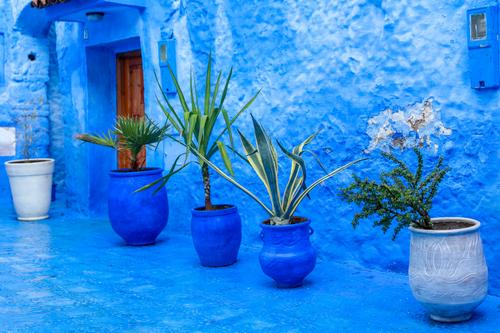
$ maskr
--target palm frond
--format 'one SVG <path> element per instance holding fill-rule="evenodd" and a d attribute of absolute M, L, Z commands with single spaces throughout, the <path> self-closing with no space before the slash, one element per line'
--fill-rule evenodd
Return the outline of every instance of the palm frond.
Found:
<path fill-rule="evenodd" d="M 80 140 L 84 142 L 90 143 L 102 146 L 111 148 L 116 149 L 118 148 L 118 140 L 111 130 L 106 134 L 100 134 L 102 135 L 94 134 L 80 134 L 76 136 L 76 139 Z"/>
<path fill-rule="evenodd" d="M 156 148 L 157 144 L 167 137 L 167 132 L 171 126 L 167 124 L 160 126 L 154 122 L 147 118 L 136 118 L 118 117 L 114 129 L 105 134 L 98 135 L 94 134 L 80 134 L 75 137 L 82 141 L 98 145 L 109 147 L 119 151 L 130 151 L 130 157 L 133 169 L 138 169 L 140 166 L 136 164 L 138 156 L 145 147 L 152 147 Z"/>

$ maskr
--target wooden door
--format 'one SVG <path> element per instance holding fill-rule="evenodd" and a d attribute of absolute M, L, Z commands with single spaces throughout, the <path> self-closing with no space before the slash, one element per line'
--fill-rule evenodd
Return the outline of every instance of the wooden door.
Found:
<path fill-rule="evenodd" d="M 122 53 L 117 55 L 117 116 L 139 118 L 143 118 L 145 114 L 144 107 L 144 85 L 141 50 L 132 52 Z M 129 152 L 118 152 L 118 168 L 131 168 Z M 139 161 L 140 165 L 145 166 L 146 162 L 146 153 L 144 149 L 140 155 Z"/>

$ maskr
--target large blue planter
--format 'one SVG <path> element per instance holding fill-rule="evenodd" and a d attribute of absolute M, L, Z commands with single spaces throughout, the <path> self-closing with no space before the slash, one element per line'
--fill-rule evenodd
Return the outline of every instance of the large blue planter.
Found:
<path fill-rule="evenodd" d="M 235 206 L 227 206 L 227 208 L 215 210 L 207 211 L 202 208 L 197 208 L 192 210 L 192 214 L 191 227 L 193 243 L 199 257 L 202 266 L 211 267 L 219 267 L 231 265 L 236 262 L 241 241 L 242 236 L 241 227 L 241 219 Z"/>
<path fill-rule="evenodd" d="M 295 224 L 280 226 L 273 226 L 262 223 L 261 226 L 262 230 L 261 237 L 263 240 L 263 246 L 259 258 L 262 270 L 267 275 L 275 280 L 279 288 L 292 288 L 301 286 L 305 277 L 314 270 L 316 259 L 316 252 L 310 242 L 310 236 L 313 231 L 310 225 L 310 220 L 307 221 Z"/>
<path fill-rule="evenodd" d="M 114 171 L 110 171 L 110 178 L 108 198 L 108 211 L 111 224 L 115 232 L 124 239 L 127 244 L 137 246 L 153 244 L 157 237 L 166 226 L 168 219 L 168 201 L 166 189 L 164 187 L 154 194 L 156 187 L 140 192 L 135 193 L 136 190 L 162 177 L 162 169 L 158 168 L 153 168 L 145 171 L 134 172 Z"/>

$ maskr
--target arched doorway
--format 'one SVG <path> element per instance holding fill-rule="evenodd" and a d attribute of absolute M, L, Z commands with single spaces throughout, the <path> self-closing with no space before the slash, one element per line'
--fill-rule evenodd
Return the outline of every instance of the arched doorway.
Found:
<path fill-rule="evenodd" d="M 142 16 L 145 6 L 143 1 L 123 0 L 74 0 L 40 9 L 32 8 L 29 1 L 15 19 L 16 27 L 21 33 L 41 39 L 47 39 L 52 25 L 56 41 L 50 44 L 55 50 L 51 49 L 51 75 L 58 79 L 50 78 L 47 85 L 49 99 L 51 91 L 58 91 L 63 98 L 50 101 L 51 109 L 62 112 L 61 117 L 64 124 L 56 135 L 64 142 L 56 148 L 61 150 L 59 155 L 63 158 L 65 190 L 68 206 L 77 210 L 99 215 L 106 212 L 108 171 L 116 168 L 119 160 L 112 152 L 105 148 L 88 145 L 82 145 L 73 138 L 75 134 L 85 132 L 103 132 L 110 129 L 120 111 L 119 95 L 118 88 L 124 79 L 117 79 L 117 65 L 121 55 L 131 52 L 141 55 L 141 59 L 147 59 L 144 64 L 141 60 L 141 67 L 151 68 L 151 52 L 143 31 Z M 142 91 L 142 103 L 147 104 L 143 96 L 148 94 Z M 125 98 L 138 99 L 134 94 Z M 142 112 L 148 107 L 143 105 Z"/>

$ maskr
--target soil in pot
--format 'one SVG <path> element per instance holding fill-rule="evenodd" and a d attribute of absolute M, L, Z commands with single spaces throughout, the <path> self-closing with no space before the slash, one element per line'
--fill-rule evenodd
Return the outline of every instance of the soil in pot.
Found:
<path fill-rule="evenodd" d="M 302 223 L 308 221 L 308 219 L 307 218 L 299 217 L 292 217 L 290 223 L 291 225 L 296 224 Z M 268 225 L 270 225 L 270 219 L 268 219 L 264 221 L 263 224 Z"/>
<path fill-rule="evenodd" d="M 11 164 L 28 164 L 35 163 L 48 162 L 51 160 L 47 159 L 28 159 L 24 160 L 20 160 L 12 161 L 8 162 Z"/>
<path fill-rule="evenodd" d="M 213 209 L 209 210 L 206 209 L 206 207 L 200 207 L 194 209 L 197 211 L 203 211 L 207 212 L 211 211 L 222 210 L 227 209 L 232 207 L 234 207 L 230 205 L 226 205 L 222 204 L 224 205 L 212 205 Z"/>
<path fill-rule="evenodd" d="M 432 230 L 451 230 L 462 229 L 470 227 L 472 227 L 474 224 L 466 222 L 450 220 L 449 221 L 445 221 L 436 223 L 433 223 L 433 227 Z"/>
<path fill-rule="evenodd" d="M 126 173 L 137 172 L 142 172 L 154 170 L 157 168 L 141 168 L 136 170 L 128 168 L 124 168 L 122 169 L 112 170 L 112 172 Z"/>

